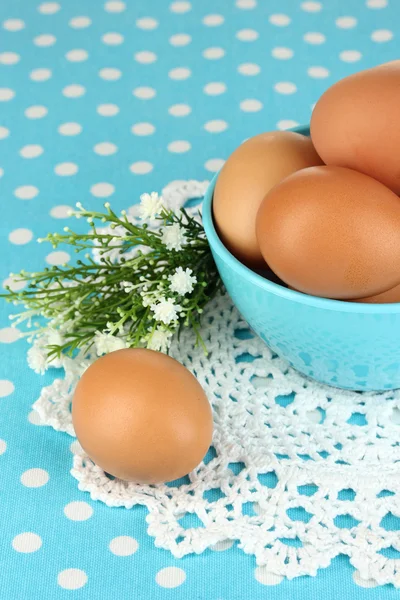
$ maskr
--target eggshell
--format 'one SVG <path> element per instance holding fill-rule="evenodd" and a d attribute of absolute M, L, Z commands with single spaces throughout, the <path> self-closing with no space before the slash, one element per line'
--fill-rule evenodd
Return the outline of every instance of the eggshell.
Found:
<path fill-rule="evenodd" d="M 354 302 L 370 303 L 377 304 L 400 303 L 400 284 L 389 290 L 380 294 L 361 299 L 354 300 Z"/>
<path fill-rule="evenodd" d="M 119 478 L 140 483 L 159 483 L 180 478 L 195 468 L 204 457 L 211 442 L 213 429 L 211 408 L 202 388 L 194 376 L 177 361 L 166 355 L 146 349 L 123 349 L 101 357 L 86 370 L 76 388 L 72 404 L 72 415 L 75 432 L 81 445 L 94 462 L 108 473 Z"/>
<path fill-rule="evenodd" d="M 264 264 L 257 242 L 255 230 L 256 214 L 264 196 L 274 185 L 293 172 L 306 167 L 323 164 L 315 151 L 312 142 L 308 137 L 292 132 L 275 131 L 261 134 L 248 140 L 239 146 L 227 160 L 218 176 L 213 199 L 213 213 L 217 229 L 223 243 L 240 261 L 252 267 L 258 267 Z"/>
<path fill-rule="evenodd" d="M 262 254 L 274 272 L 285 282 L 298 290 L 312 295 L 342 299 L 362 298 L 384 292 L 400 283 L 400 199 L 385 186 L 368 176 L 343 167 L 321 166 L 308 168 L 291 175 L 271 190 L 263 200 L 257 216 L 257 236 Z"/>
<path fill-rule="evenodd" d="M 336 83 L 323 94 L 317 103 L 312 114 L 310 129 L 313 142 L 317 151 L 326 164 L 349 167 L 369 175 L 382 182 L 396 193 L 400 195 L 400 164 L 399 159 L 400 137 L 400 59 L 380 66 L 351 75 Z"/>

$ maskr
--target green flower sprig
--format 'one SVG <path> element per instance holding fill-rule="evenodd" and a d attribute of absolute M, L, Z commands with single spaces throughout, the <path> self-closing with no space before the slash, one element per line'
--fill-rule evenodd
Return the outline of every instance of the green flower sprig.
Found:
<path fill-rule="evenodd" d="M 24 306 L 24 311 L 11 317 L 15 325 L 27 322 L 30 339 L 34 344 L 30 357 L 31 366 L 38 371 L 44 371 L 46 361 L 81 351 L 85 353 L 95 350 L 98 355 L 123 347 L 144 347 L 167 352 L 173 335 L 183 326 L 192 327 L 198 342 L 206 350 L 199 332 L 200 319 L 204 307 L 222 286 L 201 223 L 182 209 L 175 212 L 164 207 L 158 193 L 142 194 L 140 208 L 142 223 L 131 217 L 124 210 L 119 217 L 106 202 L 105 213 L 87 210 L 79 203 L 72 213 L 76 218 L 86 218 L 91 230 L 86 233 L 77 233 L 66 227 L 63 234 L 57 233 L 49 234 L 39 242 L 50 242 L 54 248 L 64 243 L 83 255 L 74 265 L 52 266 L 38 272 L 29 273 L 24 271 L 12 276 L 15 281 L 26 283 L 26 288 L 18 292 L 7 287 L 7 293 L 2 295 L 7 301 Z M 46 317 L 47 323 L 44 328 L 34 319 L 39 316 Z"/>

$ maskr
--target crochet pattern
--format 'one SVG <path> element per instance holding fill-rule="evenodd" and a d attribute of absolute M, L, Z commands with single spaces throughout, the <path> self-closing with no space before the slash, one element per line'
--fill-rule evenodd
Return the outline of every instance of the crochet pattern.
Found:
<path fill-rule="evenodd" d="M 226 295 L 215 298 L 204 312 L 202 336 L 209 351 L 208 357 L 195 345 L 193 333 L 187 329 L 173 342 L 170 354 L 193 372 L 206 392 L 213 408 L 215 429 L 212 448 L 197 469 L 178 482 L 155 486 L 139 485 L 110 478 L 90 460 L 77 443 L 71 473 L 78 480 L 79 489 L 111 507 L 146 505 L 148 533 L 155 538 L 155 545 L 169 550 L 177 557 L 202 552 L 209 547 L 235 539 L 243 551 L 256 557 L 257 564 L 271 574 L 291 578 L 303 575 L 314 575 L 340 553 L 348 555 L 361 580 L 373 580 L 379 584 L 391 583 L 400 587 L 400 559 L 390 557 L 399 552 L 400 506 L 400 390 L 381 393 L 359 393 L 334 389 L 307 379 L 274 354 L 251 332 Z M 34 406 L 42 423 L 74 436 L 69 407 L 74 389 L 82 370 L 97 357 L 88 355 L 77 359 L 61 358 L 66 377 L 44 388 Z M 189 199 L 203 195 L 207 182 L 173 182 L 162 193 L 169 206 L 179 208 Z"/>

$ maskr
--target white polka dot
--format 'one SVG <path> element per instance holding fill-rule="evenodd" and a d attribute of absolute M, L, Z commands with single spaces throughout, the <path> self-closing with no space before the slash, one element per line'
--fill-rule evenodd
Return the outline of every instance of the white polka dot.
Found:
<path fill-rule="evenodd" d="M 290 24 L 291 20 L 289 16 L 285 14 L 272 14 L 274 15 L 270 15 L 269 20 L 270 23 L 276 26 L 286 26 Z"/>
<path fill-rule="evenodd" d="M 38 195 L 39 191 L 37 187 L 30 185 L 25 185 L 19 187 L 14 190 L 14 195 L 18 198 L 24 200 L 29 200 L 34 198 Z"/>
<path fill-rule="evenodd" d="M 27 108 L 24 113 L 27 118 L 32 119 L 38 119 L 42 118 L 47 115 L 48 111 L 48 109 L 44 106 L 39 105 L 35 105 Z"/>
<path fill-rule="evenodd" d="M 93 514 L 93 510 L 91 506 L 87 503 L 83 501 L 74 501 L 67 504 L 64 508 L 64 513 L 67 518 L 73 521 L 84 521 L 90 518 Z"/>
<path fill-rule="evenodd" d="M 274 574 L 267 570 L 267 567 L 263 566 L 264 567 L 257 567 L 254 572 L 255 579 L 260 583 L 264 585 L 277 585 L 282 582 L 284 578 L 283 576 Z"/>
<path fill-rule="evenodd" d="M 211 82 L 204 86 L 203 90 L 205 94 L 215 96 L 213 95 L 218 95 L 223 94 L 226 90 L 227 89 L 225 84 L 221 82 Z"/>
<path fill-rule="evenodd" d="M 50 214 L 53 218 L 60 219 L 68 218 L 70 216 L 69 212 L 74 209 L 71 206 L 67 205 L 57 205 L 50 210 Z"/>
<path fill-rule="evenodd" d="M 244 63 L 238 66 L 238 72 L 243 75 L 250 76 L 258 75 L 259 74 L 261 70 L 259 65 L 252 63 Z"/>
<path fill-rule="evenodd" d="M 103 156 L 108 156 L 114 154 L 118 151 L 118 147 L 114 144 L 110 142 L 102 142 L 97 144 L 96 144 L 93 149 L 96 154 Z"/>
<path fill-rule="evenodd" d="M 218 14 L 209 14 L 211 15 L 207 15 L 202 19 L 202 23 L 207 26 L 211 27 L 218 26 L 222 25 L 224 22 L 224 18 L 222 15 Z"/>
<path fill-rule="evenodd" d="M 133 555 L 138 549 L 139 546 L 137 540 L 129 536 L 119 536 L 113 539 L 112 539 L 109 545 L 109 548 L 112 553 L 117 556 L 124 557 Z"/>
<path fill-rule="evenodd" d="M 32 424 L 36 426 L 42 426 L 43 424 L 37 411 L 36 410 L 32 410 L 28 415 L 28 421 Z"/>
<path fill-rule="evenodd" d="M 236 33 L 236 38 L 240 40 L 241 41 L 249 42 L 257 40 L 259 36 L 258 32 L 252 29 L 242 29 Z"/>
<path fill-rule="evenodd" d="M 380 29 L 382 30 L 377 30 L 372 33 L 371 36 L 372 41 L 377 42 L 386 42 L 392 40 L 394 36 L 392 31 L 385 29 Z"/>
<path fill-rule="evenodd" d="M 141 51 L 134 54 L 134 59 L 138 62 L 142 64 L 150 64 L 156 61 L 157 60 L 157 56 L 154 52 L 148 51 Z"/>
<path fill-rule="evenodd" d="M 73 49 L 69 51 L 68 51 L 65 56 L 68 61 L 73 62 L 81 62 L 87 60 L 89 55 L 87 51 L 83 49 Z"/>
<path fill-rule="evenodd" d="M 329 70 L 324 67 L 318 66 L 312 66 L 307 69 L 307 73 L 310 77 L 318 79 L 325 78 L 329 76 L 330 74 Z"/>
<path fill-rule="evenodd" d="M 79 135 L 82 131 L 82 127 L 79 123 L 73 122 L 68 122 L 60 125 L 57 130 L 61 135 L 70 136 Z"/>
<path fill-rule="evenodd" d="M 41 82 L 46 81 L 50 79 L 52 75 L 52 71 L 50 69 L 46 68 L 39 68 L 31 71 L 29 76 L 31 80 L 37 82 Z"/>
<path fill-rule="evenodd" d="M 307 32 L 303 37 L 304 41 L 310 44 L 316 45 L 324 43 L 326 40 L 326 38 L 324 34 L 317 32 Z"/>
<path fill-rule="evenodd" d="M 178 34 L 172 35 L 169 39 L 169 43 L 174 46 L 179 47 L 188 45 L 191 41 L 192 39 L 190 35 L 183 33 L 182 34 Z"/>
<path fill-rule="evenodd" d="M 7 445 L 5 441 L 6 440 L 0 439 L 0 455 L 4 454 L 6 450 L 7 446 Z"/>
<path fill-rule="evenodd" d="M 170 79 L 177 80 L 184 80 L 190 77 L 191 75 L 191 71 L 189 68 L 183 67 L 179 67 L 173 69 L 169 71 L 168 75 Z"/>
<path fill-rule="evenodd" d="M 0 343 L 12 343 L 20 339 L 21 335 L 21 333 L 17 328 L 13 327 L 6 327 L 1 329 L 0 330 Z"/>
<path fill-rule="evenodd" d="M 31 230 L 24 228 L 18 228 L 9 233 L 8 240 L 13 244 L 18 245 L 24 245 L 28 243 L 32 240 L 33 236 L 33 232 Z"/>
<path fill-rule="evenodd" d="M 57 175 L 62 176 L 68 176 L 75 175 L 78 171 L 78 167 L 75 163 L 69 162 L 63 162 L 65 163 L 60 163 L 55 166 L 54 171 Z"/>
<path fill-rule="evenodd" d="M 0 101 L 8 101 L 14 98 L 15 94 L 15 91 L 9 88 L 0 88 Z"/>
<path fill-rule="evenodd" d="M 367 0 L 366 5 L 368 8 L 375 9 L 379 9 L 387 7 L 388 3 L 388 1 L 386 0 Z"/>
<path fill-rule="evenodd" d="M 212 120 L 205 123 L 204 128 L 207 131 L 211 133 L 217 133 L 225 131 L 228 127 L 228 123 L 226 121 L 222 120 Z"/>
<path fill-rule="evenodd" d="M 206 169 L 207 170 L 211 172 L 216 172 L 222 167 L 224 163 L 224 159 L 217 158 L 213 158 L 206 161 L 204 165 Z"/>
<path fill-rule="evenodd" d="M 19 31 L 25 28 L 25 22 L 20 19 L 9 19 L 3 22 L 3 28 L 9 31 L 14 32 Z"/>
<path fill-rule="evenodd" d="M 245 112 L 256 112 L 260 111 L 263 107 L 263 106 L 262 102 L 256 99 L 246 99 L 241 102 L 240 103 L 240 109 Z"/>
<path fill-rule="evenodd" d="M 105 198 L 110 196 L 114 193 L 115 189 L 115 188 L 112 184 L 105 182 L 100 182 L 91 186 L 90 191 L 93 196 L 101 198 Z"/>
<path fill-rule="evenodd" d="M 301 4 L 301 7 L 304 11 L 313 13 L 318 12 L 322 9 L 322 5 L 320 2 L 310 1 L 306 1 Z"/>
<path fill-rule="evenodd" d="M 106 117 L 118 115 L 119 111 L 119 107 L 117 105 L 113 104 L 102 104 L 97 107 L 97 113 L 102 116 L 108 116 Z"/>
<path fill-rule="evenodd" d="M 210 60 L 216 60 L 221 58 L 226 55 L 225 54 L 225 50 L 223 48 L 217 47 L 212 47 L 205 49 L 202 53 L 203 57 Z"/>
<path fill-rule="evenodd" d="M 190 150 L 191 149 L 191 145 L 188 141 L 182 140 L 177 140 L 168 144 L 168 151 L 174 153 L 184 153 Z"/>
<path fill-rule="evenodd" d="M 69 22 L 69 24 L 72 28 L 79 29 L 85 28 L 91 25 L 92 22 L 90 18 L 86 16 L 79 16 L 72 18 Z"/>
<path fill-rule="evenodd" d="M 4 139 L 8 137 L 10 133 L 9 129 L 3 126 L 0 126 L 0 140 Z"/>
<path fill-rule="evenodd" d="M 20 60 L 20 55 L 14 52 L 2 52 L 4 53 L 0 53 L 0 64 L 7 65 L 12 65 L 17 64 Z"/>
<path fill-rule="evenodd" d="M 32 468 L 22 473 L 20 479 L 21 483 L 26 487 L 31 488 L 36 488 L 44 486 L 49 481 L 49 475 L 47 471 L 43 469 L 39 468 Z"/>
<path fill-rule="evenodd" d="M 272 51 L 271 53 L 274 58 L 286 60 L 292 58 L 294 53 L 292 49 L 284 47 L 275 47 Z"/>
<path fill-rule="evenodd" d="M 3 282 L 3 285 L 4 289 L 7 285 L 13 291 L 19 291 L 25 288 L 27 283 L 23 281 L 19 281 L 19 280 L 12 277 L 8 277 L 10 278 L 6 278 Z M 1 390 L 0 392 L 0 397 L 1 395 Z"/>
<path fill-rule="evenodd" d="M 286 130 L 295 127 L 299 126 L 299 124 L 297 121 L 288 119 L 286 120 L 281 120 L 277 122 L 277 128 L 280 130 Z"/>
<path fill-rule="evenodd" d="M 99 76 L 103 79 L 109 81 L 114 81 L 118 80 L 122 76 L 122 72 L 119 69 L 115 68 L 104 68 L 99 71 Z"/>
<path fill-rule="evenodd" d="M 359 61 L 362 57 L 362 53 L 356 50 L 348 50 L 346 51 L 342 51 L 339 55 L 339 56 L 342 61 L 351 63 Z"/>
<path fill-rule="evenodd" d="M 191 112 L 191 108 L 189 105 L 185 104 L 176 104 L 171 106 L 170 106 L 168 110 L 169 114 L 176 117 L 186 116 L 190 114 Z"/>
<path fill-rule="evenodd" d="M 190 11 L 191 10 L 191 6 L 190 2 L 184 1 L 178 1 L 171 4 L 170 5 L 170 11 L 175 13 L 182 14 L 183 14 Z"/>
<path fill-rule="evenodd" d="M 353 581 L 359 586 L 365 588 L 373 588 L 378 586 L 378 583 L 373 579 L 363 579 L 360 574 L 361 573 L 357 570 L 353 572 Z"/>
<path fill-rule="evenodd" d="M 11 381 L 2 379 L 0 381 L 0 398 L 6 397 L 10 395 L 14 392 L 15 388 L 13 383 Z M 5 281 L 3 284 L 4 285 Z"/>
<path fill-rule="evenodd" d="M 15 551 L 23 553 L 31 553 L 39 550 L 42 545 L 42 540 L 40 536 L 34 533 L 30 532 L 25 532 L 17 535 L 13 538 L 12 542 L 12 546 Z"/>
<path fill-rule="evenodd" d="M 58 574 L 57 579 L 58 584 L 61 588 L 69 590 L 75 590 L 81 588 L 86 584 L 88 579 L 86 573 L 80 569 L 71 568 L 62 571 Z"/>
<path fill-rule="evenodd" d="M 124 36 L 122 34 L 114 32 L 110 32 L 105 34 L 104 34 L 101 39 L 102 39 L 103 43 L 114 46 L 122 44 L 124 40 Z"/>
<path fill-rule="evenodd" d="M 72 454 L 78 454 L 82 452 L 82 448 L 78 440 L 76 440 L 71 443 L 69 448 Z"/>
<path fill-rule="evenodd" d="M 247 10 L 255 8 L 257 5 L 257 4 L 256 0 L 236 0 L 236 4 L 237 8 L 245 10 Z"/>
<path fill-rule="evenodd" d="M 156 19 L 149 17 L 145 17 L 138 19 L 136 22 L 136 26 L 141 29 L 146 30 L 153 30 L 157 28 L 158 26 L 158 22 Z"/>
<path fill-rule="evenodd" d="M 62 92 L 65 97 L 71 98 L 75 98 L 80 97 L 84 95 L 86 91 L 85 87 L 79 84 L 72 84 L 63 88 Z"/>
<path fill-rule="evenodd" d="M 54 35 L 50 34 L 43 34 L 38 36 L 33 39 L 33 43 L 37 46 L 42 47 L 48 47 L 54 45 L 56 42 L 56 38 Z"/>
<path fill-rule="evenodd" d="M 48 254 L 45 259 L 48 264 L 56 266 L 61 265 L 63 265 L 69 261 L 71 257 L 70 256 L 67 252 L 63 251 L 55 251 Z"/>
<path fill-rule="evenodd" d="M 336 22 L 336 26 L 342 29 L 349 29 L 355 27 L 357 24 L 357 19 L 351 16 L 344 16 L 336 19 L 335 24 Z"/>
<path fill-rule="evenodd" d="M 60 9 L 61 8 L 59 3 L 55 2 L 46 2 L 41 4 L 38 8 L 39 12 L 43 14 L 50 15 L 57 13 Z"/>
<path fill-rule="evenodd" d="M 174 567 L 167 567 L 162 569 L 157 573 L 156 578 L 156 583 L 160 586 L 164 588 L 174 588 L 179 586 L 183 584 L 186 578 L 186 574 L 184 570 L 180 568 Z"/>
<path fill-rule="evenodd" d="M 42 146 L 34 144 L 30 145 L 27 145 L 20 149 L 19 153 L 21 157 L 29 159 L 38 157 L 43 154 L 44 150 Z"/>
<path fill-rule="evenodd" d="M 295 84 L 291 82 L 279 82 L 274 85 L 274 90 L 279 93 L 281 94 L 285 94 L 286 95 L 295 93 L 297 90 L 297 88 Z"/>
<path fill-rule="evenodd" d="M 4 169 L 0 167 L 0 178 L 3 177 L 4 173 Z"/>
<path fill-rule="evenodd" d="M 139 161 L 130 165 L 130 171 L 135 174 L 141 175 L 150 173 L 153 169 L 153 164 L 147 161 Z"/>
<path fill-rule="evenodd" d="M 218 542 L 210 547 L 211 550 L 216 551 L 224 551 L 229 549 L 233 546 L 234 542 L 234 540 L 228 539 Z"/>
<path fill-rule="evenodd" d="M 141 99 L 151 99 L 155 97 L 157 92 L 153 89 L 155 88 L 147 87 L 138 87 L 133 90 L 133 95 Z"/>
<path fill-rule="evenodd" d="M 153 134 L 155 130 L 155 126 L 150 123 L 144 122 L 140 123 L 138 123 L 132 126 L 131 130 L 133 134 L 141 136 L 145 136 Z"/>
<path fill-rule="evenodd" d="M 114 0 L 106 2 L 104 7 L 107 12 L 118 13 L 119 13 L 123 12 L 126 8 L 126 7 L 125 3 L 119 0 Z"/>

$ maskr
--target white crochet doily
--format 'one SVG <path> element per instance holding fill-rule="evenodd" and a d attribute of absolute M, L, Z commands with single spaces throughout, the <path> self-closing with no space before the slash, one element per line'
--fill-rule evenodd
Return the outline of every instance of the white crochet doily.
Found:
<path fill-rule="evenodd" d="M 390 557 L 400 552 L 400 391 L 375 394 L 336 390 L 304 378 L 271 352 L 262 341 L 252 335 L 227 296 L 221 296 L 211 302 L 204 314 L 202 335 L 210 352 L 208 359 L 194 344 L 194 338 L 187 329 L 173 346 L 170 353 L 194 373 L 205 390 L 213 407 L 215 428 L 212 448 L 204 462 L 179 485 L 144 486 L 111 479 L 88 458 L 76 442 L 72 473 L 79 483 L 79 489 L 111 507 L 146 505 L 148 533 L 155 538 L 155 545 L 169 550 L 177 557 L 202 552 L 209 547 L 235 539 L 243 551 L 256 557 L 257 564 L 273 574 L 290 578 L 315 574 L 339 554 L 348 555 L 362 582 L 400 585 L 400 559 Z M 70 408 L 72 394 L 82 368 L 72 359 L 64 358 L 65 377 L 44 388 L 34 406 L 42 423 L 74 436 Z M 175 182 L 162 191 L 171 206 L 180 207 L 188 198 L 204 194 L 206 182 Z"/>

